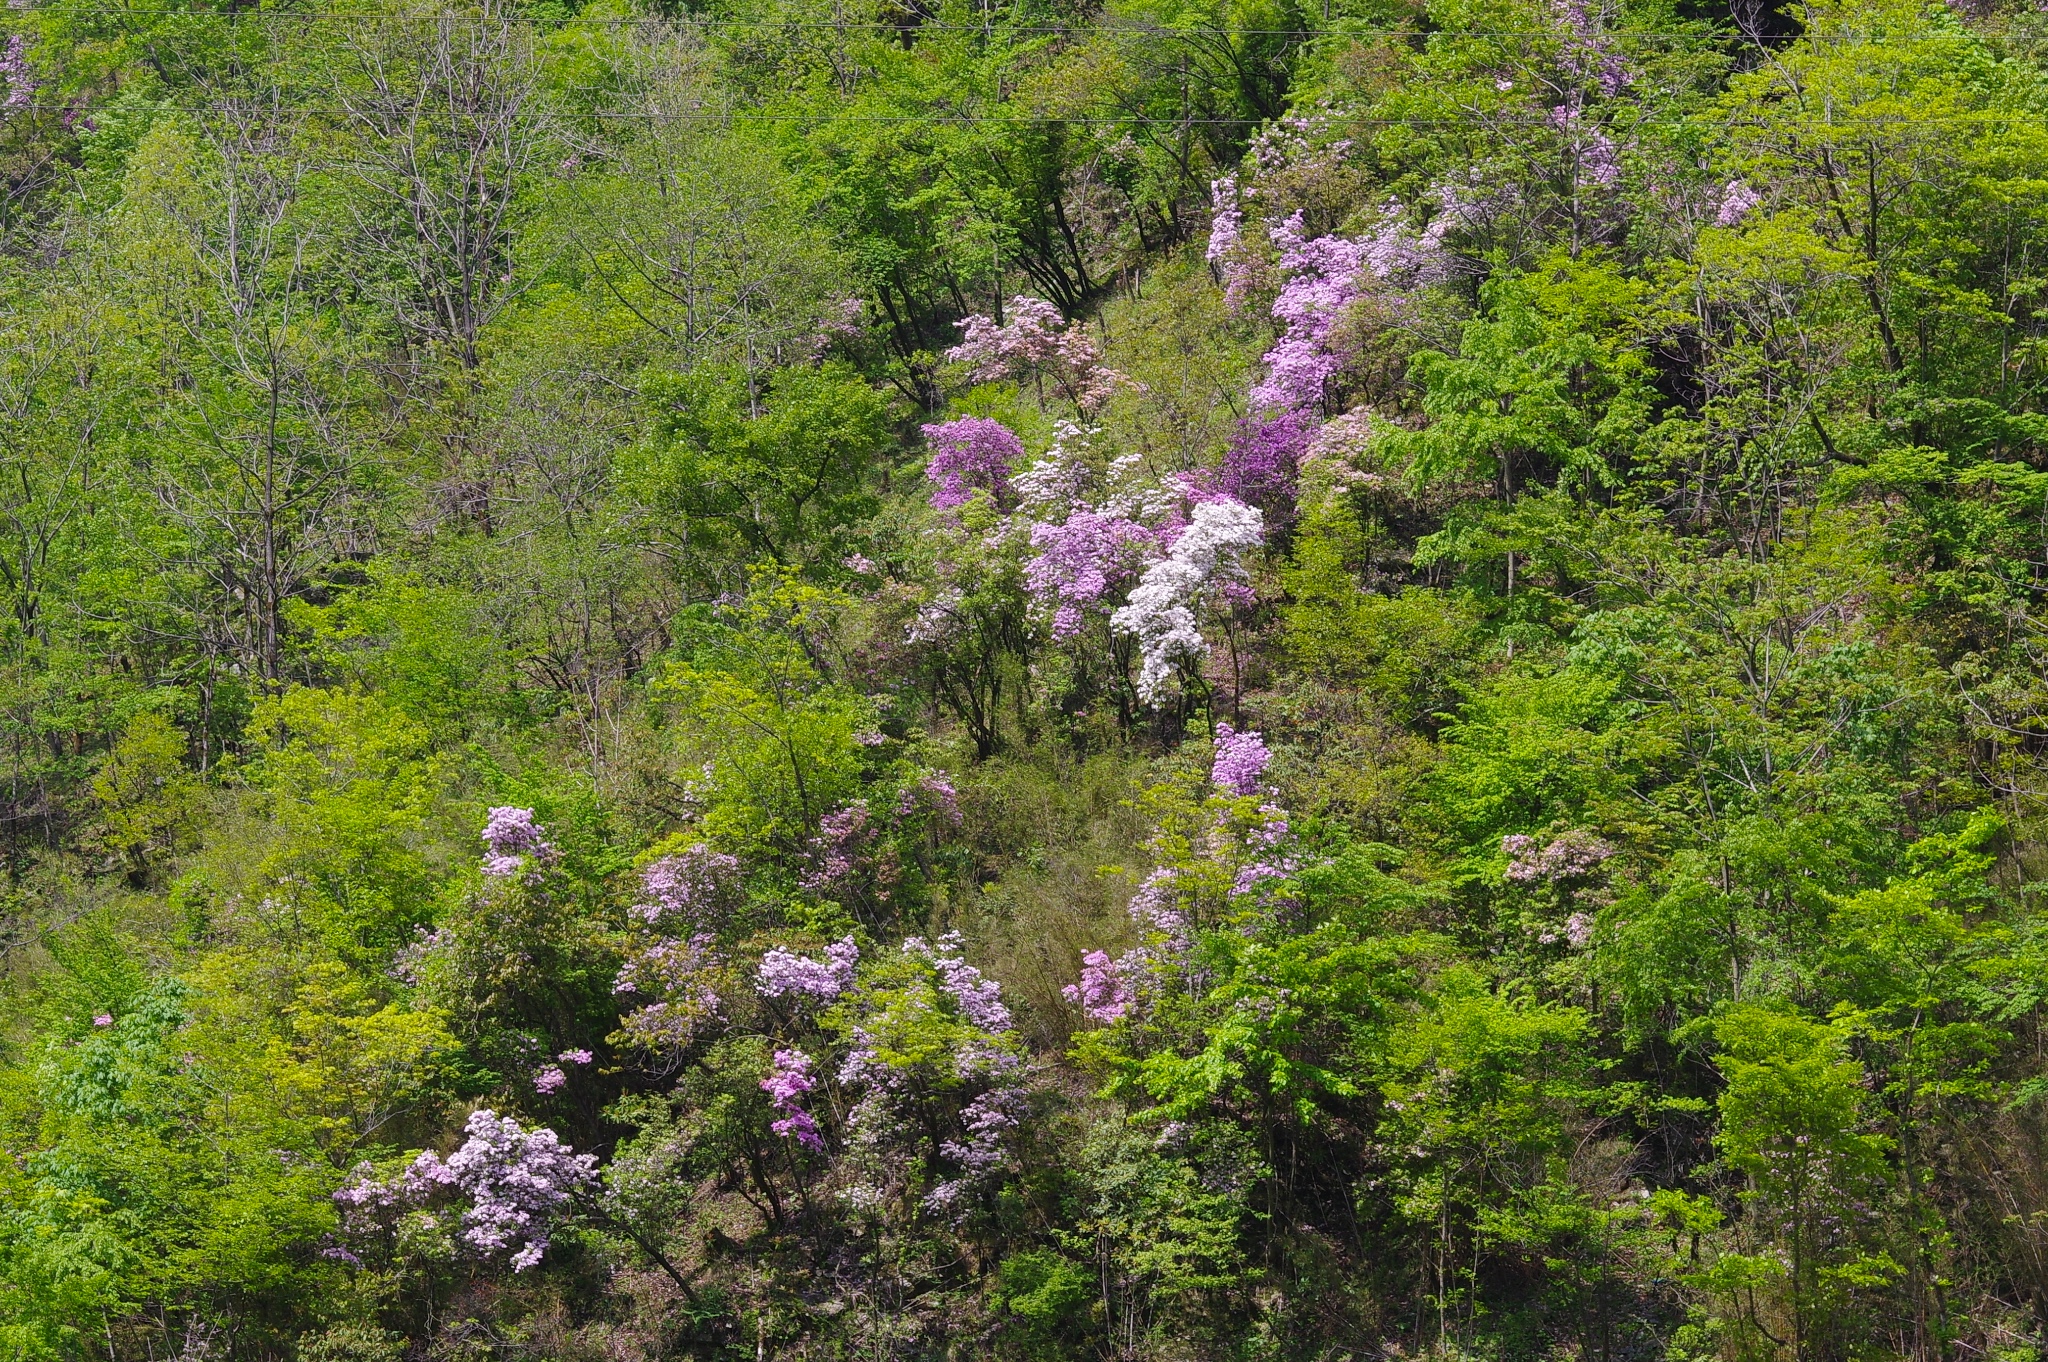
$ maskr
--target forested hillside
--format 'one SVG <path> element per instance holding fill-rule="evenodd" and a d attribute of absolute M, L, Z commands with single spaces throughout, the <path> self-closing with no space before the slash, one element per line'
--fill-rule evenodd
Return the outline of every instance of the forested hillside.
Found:
<path fill-rule="evenodd" d="M 2048 21 L 2036 5 L 1644 0 L 652 0 L 8 0 L 0 29 L 0 1349 L 4 1362 L 400 1362 L 913 1359 L 2036 1362 L 2048 1338 Z"/>

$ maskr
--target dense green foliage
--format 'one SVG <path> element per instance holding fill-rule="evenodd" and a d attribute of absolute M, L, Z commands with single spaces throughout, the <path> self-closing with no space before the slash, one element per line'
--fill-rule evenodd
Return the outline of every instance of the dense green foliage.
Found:
<path fill-rule="evenodd" d="M 0 1359 L 1322 1359 L 2035 1360 L 2048 1332 L 2048 20 L 2029 7 L 1844 0 L 1714 10 L 1662 0 L 1103 0 L 348 3 L 140 7 L 15 0 L 0 22 Z"/>

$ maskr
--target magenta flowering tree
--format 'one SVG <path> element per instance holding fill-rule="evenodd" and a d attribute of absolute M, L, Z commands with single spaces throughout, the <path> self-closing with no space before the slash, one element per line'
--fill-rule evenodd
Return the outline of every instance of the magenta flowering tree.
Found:
<path fill-rule="evenodd" d="M 1000 422 L 986 418 L 970 417 L 921 427 L 930 450 L 925 477 L 936 486 L 929 501 L 937 509 L 952 509 L 965 504 L 976 489 L 988 491 L 1001 509 L 1009 499 L 1008 475 L 1025 455 L 1018 437 Z"/>
<path fill-rule="evenodd" d="M 1270 763 L 1271 755 L 1258 731 L 1237 732 L 1228 722 L 1219 722 L 1216 727 L 1211 780 L 1221 790 L 1239 798 L 1257 794 L 1258 782 Z"/>
<path fill-rule="evenodd" d="M 803 1098 L 817 1086 L 811 1058 L 798 1049 L 778 1049 L 774 1054 L 772 1072 L 760 1083 L 778 1117 L 770 1125 L 776 1135 L 794 1139 L 806 1148 L 818 1152 L 825 1150 L 825 1144 L 816 1121 L 802 1105 Z"/>
<path fill-rule="evenodd" d="M 597 1161 L 591 1154 L 577 1154 L 548 1128 L 523 1129 L 517 1121 L 486 1109 L 472 1113 L 465 1128 L 466 1141 L 444 1160 L 432 1150 L 420 1151 L 397 1175 L 380 1177 L 370 1163 L 359 1164 L 346 1184 L 334 1194 L 346 1240 L 366 1248 L 372 1241 L 461 1253 L 488 1258 L 504 1255 L 515 1272 L 537 1265 L 548 1248 L 553 1227 L 572 1209 L 572 1200 L 595 1185 Z M 335 1249 L 334 1256 L 360 1263 L 362 1258 L 350 1249 Z M 455 1233 L 446 1236 L 446 1216 L 455 1213 Z"/>

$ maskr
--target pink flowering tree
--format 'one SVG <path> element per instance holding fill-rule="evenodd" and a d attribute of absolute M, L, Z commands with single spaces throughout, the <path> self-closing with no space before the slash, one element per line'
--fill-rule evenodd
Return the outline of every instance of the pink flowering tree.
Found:
<path fill-rule="evenodd" d="M 1606 883 L 1610 861 L 1618 854 L 1615 846 L 1586 829 L 1570 829 L 1554 837 L 1545 838 L 1513 833 L 1502 838 L 1500 849 L 1507 862 L 1501 874 L 1506 885 L 1526 892 L 1503 908 L 1503 923 L 1514 925 L 1518 908 L 1522 935 L 1539 946 L 1586 950 L 1592 943 L 1597 912 L 1609 899 Z"/>
<path fill-rule="evenodd" d="M 1001 324 L 982 314 L 971 315 L 961 322 L 962 342 L 945 353 L 948 361 L 967 365 L 973 382 L 987 382 L 1010 378 L 1028 378 L 1036 384 L 1042 400 L 1048 381 L 1056 392 L 1084 414 L 1100 410 L 1119 387 L 1134 387 L 1133 380 L 1104 364 L 1100 347 L 1085 321 L 1064 319 L 1055 305 L 1042 299 L 1021 295 L 1010 300 L 1007 320 Z"/>

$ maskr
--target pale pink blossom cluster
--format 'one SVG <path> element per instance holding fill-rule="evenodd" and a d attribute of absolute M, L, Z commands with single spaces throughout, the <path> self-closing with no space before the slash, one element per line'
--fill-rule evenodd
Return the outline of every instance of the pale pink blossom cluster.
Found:
<path fill-rule="evenodd" d="M 1501 852 L 1511 858 L 1504 876 L 1511 882 L 1525 884 L 1556 881 L 1589 875 L 1616 853 L 1613 846 L 1591 833 L 1575 829 L 1566 832 L 1545 846 L 1539 847 L 1535 838 L 1521 834 L 1508 835 L 1502 839 Z"/>
<path fill-rule="evenodd" d="M 4 80 L 7 91 L 4 99 L 0 99 L 0 109 L 13 110 L 26 107 L 40 85 L 26 56 L 26 40 L 24 34 L 16 33 L 8 38 L 4 51 L 0 53 L 0 80 Z"/>
<path fill-rule="evenodd" d="M 865 799 L 856 799 L 820 818 L 818 833 L 807 842 L 807 866 L 798 874 L 798 886 L 815 895 L 853 892 L 863 872 L 875 872 L 884 898 L 894 880 L 894 862 L 886 846 L 879 857 L 872 852 L 882 832 Z"/>
<path fill-rule="evenodd" d="M 415 988 L 424 982 L 429 965 L 434 957 L 454 944 L 454 934 L 442 929 L 429 930 L 424 925 L 415 925 L 414 939 L 394 951 L 388 974 L 406 984 Z"/>
<path fill-rule="evenodd" d="M 962 1017 L 975 1027 L 990 1032 L 1008 1031 L 1012 1025 L 1012 1015 L 1000 998 L 1000 986 L 996 981 L 985 978 L 977 968 L 966 962 L 961 953 L 962 943 L 959 933 L 946 933 L 931 947 L 918 937 L 908 938 L 903 945 L 904 953 L 920 955 L 928 959 L 938 975 L 945 992 L 951 996 Z"/>
<path fill-rule="evenodd" d="M 1547 929 L 1539 932 L 1537 938 L 1542 944 L 1549 945 L 1555 944 L 1561 940 L 1569 944 L 1572 949 L 1583 950 L 1591 943 L 1595 922 L 1592 916 L 1582 911 L 1576 911 L 1568 916 L 1561 929 Z"/>
<path fill-rule="evenodd" d="M 1578 109 L 1560 106 L 1551 110 L 1550 122 L 1566 136 L 1566 149 L 1571 162 L 1576 183 L 1609 188 L 1620 180 L 1621 168 L 1617 146 L 1596 121 L 1585 118 Z"/>
<path fill-rule="evenodd" d="M 1408 209 L 1394 198 L 1382 205 L 1378 219 L 1362 245 L 1362 262 L 1375 277 L 1401 284 L 1418 285 L 1442 282 L 1449 274 L 1445 237 L 1464 219 L 1463 205 L 1447 194 L 1439 195 L 1447 201 L 1419 234 L 1410 227 Z"/>
<path fill-rule="evenodd" d="M 1354 143 L 1348 138 L 1321 140 L 1329 122 L 1330 110 L 1326 107 L 1312 112 L 1291 114 L 1271 121 L 1255 137 L 1247 153 L 1257 177 L 1268 177 L 1284 170 L 1304 172 L 1309 178 L 1330 171 L 1344 158 Z"/>
<path fill-rule="evenodd" d="M 1000 324 L 985 315 L 973 314 L 962 321 L 963 342 L 945 353 L 949 361 L 971 364 L 973 381 L 984 382 L 1020 377 L 1048 378 L 1080 411 L 1093 412 L 1106 403 L 1118 387 L 1136 387 L 1130 378 L 1103 364 L 1100 348 L 1083 321 L 1067 321 L 1052 303 L 1022 294 L 1010 300 L 1008 322 Z"/>
<path fill-rule="evenodd" d="M 885 1059 L 874 1035 L 858 1021 L 849 1028 L 849 1045 L 838 1071 L 839 1083 L 859 1095 L 847 1120 L 849 1153 L 882 1157 L 882 1151 L 916 1142 L 929 1127 L 931 1090 L 959 1087 L 973 1094 L 958 1113 L 961 1138 L 939 1138 L 935 1152 L 956 1166 L 957 1172 L 934 1185 L 921 1202 L 928 1212 L 963 1212 L 968 1194 L 1000 1171 L 1007 1162 L 1007 1140 L 1027 1114 L 1026 1068 L 1010 1032 L 1012 1016 L 1000 997 L 1000 986 L 964 960 L 959 935 L 949 934 L 932 943 L 913 936 L 902 943 L 901 953 L 930 969 L 935 993 L 951 1001 L 960 1028 L 921 1086 L 901 1060 Z M 873 1204 L 879 1193 L 863 1183 L 849 1194 L 856 1204 Z"/>
<path fill-rule="evenodd" d="M 1719 203 L 1716 218 L 1716 225 L 1725 228 L 1733 228 L 1743 222 L 1762 201 L 1762 196 L 1740 179 L 1728 181 L 1724 188 Z"/>
<path fill-rule="evenodd" d="M 1243 213 L 1237 201 L 1237 189 L 1234 177 L 1225 176 L 1211 182 L 1211 228 L 1205 258 L 1213 264 L 1219 264 L 1236 249 L 1242 239 Z"/>
<path fill-rule="evenodd" d="M 1190 947 L 1191 923 L 1183 905 L 1178 873 L 1171 867 L 1159 867 L 1150 873 L 1139 885 L 1128 905 L 1128 913 L 1135 924 L 1149 935 L 1159 938 L 1171 949 L 1181 953 Z"/>
<path fill-rule="evenodd" d="M 1029 1103 L 1020 1081 L 1022 1066 L 1009 1051 L 991 1051 L 981 1062 L 980 1069 L 997 1080 L 962 1108 L 960 1122 L 967 1139 L 940 1141 L 940 1153 L 960 1166 L 961 1177 L 940 1182 L 925 1198 L 926 1208 L 936 1210 L 955 1206 L 962 1194 L 1001 1169 L 1006 1161 L 1006 1137 L 1021 1125 Z"/>
<path fill-rule="evenodd" d="M 1615 50 L 1611 39 L 1591 12 L 1585 0 L 1553 0 L 1552 10 L 1567 29 L 1566 54 L 1576 76 L 1593 84 L 1604 97 L 1614 97 L 1633 81 L 1633 74 L 1624 58 Z"/>
<path fill-rule="evenodd" d="M 575 1194 L 595 1181 L 597 1160 L 589 1154 L 576 1154 L 549 1129 L 523 1130 L 516 1120 L 486 1109 L 473 1112 L 465 1126 L 466 1142 L 444 1161 L 433 1151 L 422 1151 L 395 1180 L 377 1180 L 370 1165 L 364 1162 L 333 1198 L 344 1211 L 344 1229 L 358 1235 L 380 1227 L 380 1213 L 416 1207 L 441 1194 L 468 1201 L 461 1217 L 461 1242 L 474 1252 L 486 1256 L 509 1251 L 511 1268 L 520 1272 L 538 1263 L 548 1247 L 550 1229 Z"/>
<path fill-rule="evenodd" d="M 958 791 L 946 776 L 936 773 L 926 773 L 899 795 L 898 815 L 908 817 L 920 799 L 929 803 L 933 811 L 949 823 L 957 827 L 963 822 L 958 801 Z"/>
<path fill-rule="evenodd" d="M 1243 239 L 1244 214 L 1235 177 L 1225 176 L 1211 182 L 1211 226 L 1206 256 L 1224 290 L 1226 304 L 1233 314 L 1240 313 L 1248 299 L 1255 274 L 1253 263 L 1248 257 Z"/>

